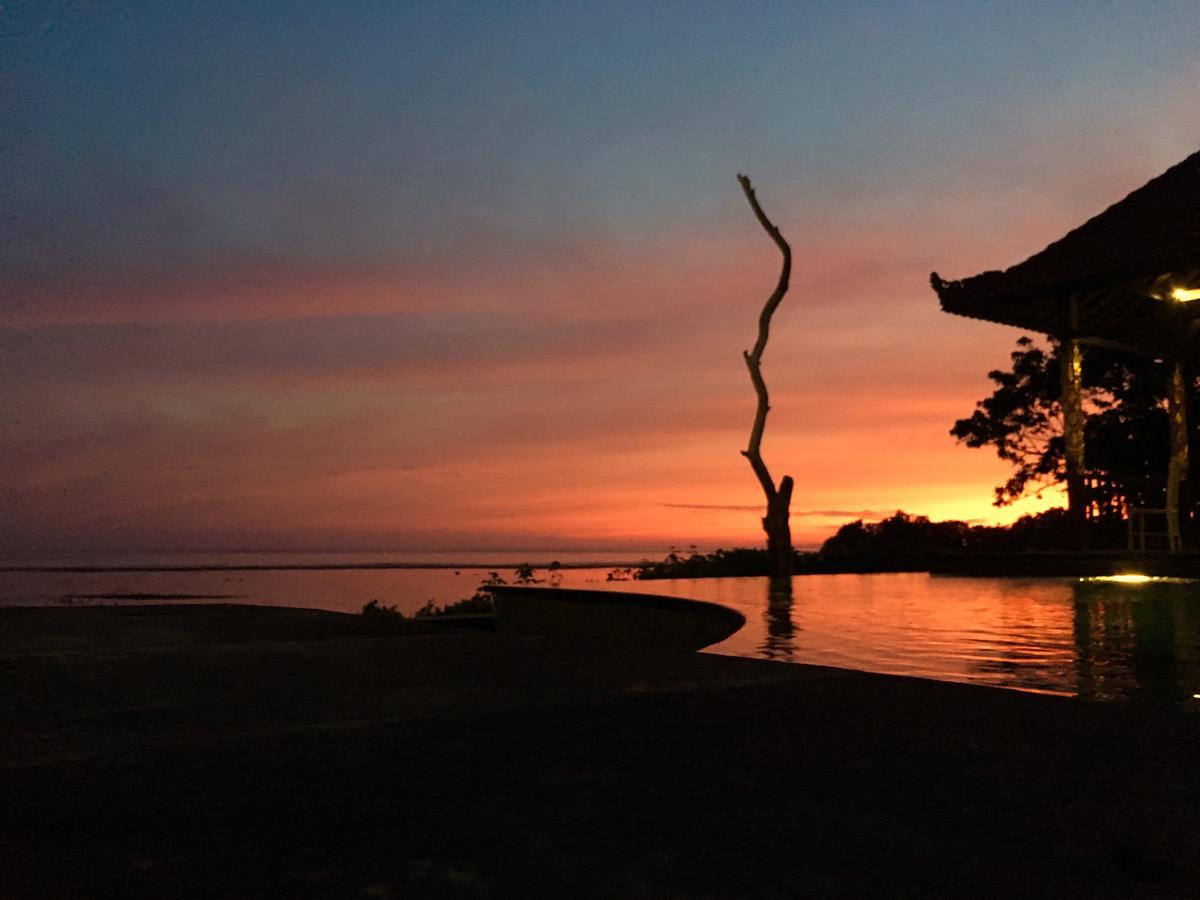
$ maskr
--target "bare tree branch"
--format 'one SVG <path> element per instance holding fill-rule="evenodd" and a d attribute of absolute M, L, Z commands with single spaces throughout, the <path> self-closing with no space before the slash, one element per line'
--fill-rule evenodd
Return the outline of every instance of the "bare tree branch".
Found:
<path fill-rule="evenodd" d="M 749 178 L 739 173 L 737 178 L 756 217 L 764 229 L 780 249 L 783 258 L 778 282 L 774 291 L 766 302 L 760 315 L 757 339 L 752 351 L 744 351 L 743 355 L 758 399 L 758 404 L 747 448 L 742 454 L 747 458 L 763 489 L 769 504 L 776 497 L 777 491 L 773 480 L 761 456 L 760 447 L 767 416 L 770 408 L 768 391 L 761 373 L 761 359 L 768 340 L 771 317 L 788 290 L 791 267 L 791 249 L 776 226 L 769 220 L 759 204 Z"/>

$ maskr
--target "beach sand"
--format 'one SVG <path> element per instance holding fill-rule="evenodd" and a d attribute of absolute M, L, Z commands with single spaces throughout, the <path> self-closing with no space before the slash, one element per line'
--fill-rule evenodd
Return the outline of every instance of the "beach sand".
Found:
<path fill-rule="evenodd" d="M 1097 704 L 983 688 L 705 654 L 663 655 L 519 636 L 373 623 L 342 614 L 248 607 L 0 609 L 0 895 L 243 896 L 794 896 L 798 894 L 1193 896 L 1200 874 L 1200 717 L 1177 708 Z"/>

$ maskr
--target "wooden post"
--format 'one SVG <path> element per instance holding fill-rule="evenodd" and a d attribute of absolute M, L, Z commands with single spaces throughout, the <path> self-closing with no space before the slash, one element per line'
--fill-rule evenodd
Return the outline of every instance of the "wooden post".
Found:
<path fill-rule="evenodd" d="M 1087 549 L 1086 508 L 1087 500 L 1084 482 L 1085 458 L 1085 445 L 1084 436 L 1085 420 L 1082 403 L 1082 348 L 1077 337 L 1063 337 L 1060 345 L 1061 402 L 1063 413 L 1064 447 L 1069 512 L 1077 530 L 1078 549 Z"/>
<path fill-rule="evenodd" d="M 1189 448 L 1187 422 L 1187 391 L 1182 358 L 1176 357 L 1173 363 L 1168 393 L 1168 410 L 1171 454 L 1168 469 L 1165 506 L 1166 512 L 1169 551 L 1176 552 L 1183 549 L 1179 504 L 1181 483 L 1187 478 L 1189 466 Z"/>

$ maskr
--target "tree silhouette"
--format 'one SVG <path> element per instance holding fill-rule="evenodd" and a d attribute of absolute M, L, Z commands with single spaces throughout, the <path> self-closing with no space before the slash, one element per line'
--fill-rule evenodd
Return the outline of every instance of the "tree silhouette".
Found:
<path fill-rule="evenodd" d="M 1089 414 L 1085 425 L 1088 473 L 1094 480 L 1090 500 L 1104 508 L 1135 506 L 1162 507 L 1170 448 L 1166 402 L 1168 370 L 1159 361 L 1091 346 L 1083 356 L 1082 380 Z M 955 422 L 950 435 L 971 448 L 993 447 L 998 456 L 1013 466 L 1013 475 L 995 489 L 995 505 L 1008 505 L 1030 491 L 1065 482 L 1058 347 L 1053 341 L 1044 349 L 1027 337 L 1021 337 L 1012 355 L 1012 368 L 988 373 L 995 387 L 991 395 L 979 401 L 973 414 Z M 1195 391 L 1189 384 L 1189 393 L 1194 403 Z"/>
<path fill-rule="evenodd" d="M 990 396 L 977 402 L 973 415 L 956 421 L 949 434 L 972 449 L 993 446 L 999 458 L 1011 464 L 1014 470 L 1013 475 L 995 489 L 995 505 L 1004 506 L 1021 498 L 1032 485 L 1040 488 L 1065 482 L 1060 402 L 1061 383 L 1055 349 L 1044 350 L 1027 337 L 1021 337 L 1011 355 L 1012 370 L 992 370 L 988 376 L 997 387 Z"/>
<path fill-rule="evenodd" d="M 778 283 L 760 313 L 757 339 L 752 350 L 743 353 L 757 397 L 757 407 L 747 449 L 741 452 L 749 462 L 763 490 L 766 501 L 766 514 L 761 521 L 767 538 L 767 547 L 771 562 L 771 574 L 775 577 L 786 577 L 792 575 L 794 558 L 790 530 L 790 503 L 793 490 L 793 479 L 785 474 L 776 486 L 761 456 L 760 448 L 767 415 L 770 408 L 767 388 L 761 372 L 761 359 L 768 340 L 771 317 L 788 290 L 791 266 L 791 249 L 778 229 L 763 212 L 748 177 L 739 173 L 737 178 L 757 219 L 781 251 L 783 258 Z"/>

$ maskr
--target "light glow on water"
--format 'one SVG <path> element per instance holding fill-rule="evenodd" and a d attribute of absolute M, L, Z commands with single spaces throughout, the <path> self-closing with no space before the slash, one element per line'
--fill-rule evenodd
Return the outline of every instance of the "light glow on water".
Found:
<path fill-rule="evenodd" d="M 1093 576 L 1081 578 L 1080 582 L 1108 583 L 1138 585 L 1153 583 L 1176 584 L 1195 583 L 1197 579 L 1192 579 L 1164 576 L 1153 576 L 1137 573 L 1126 573 L 1102 576 Z"/>

